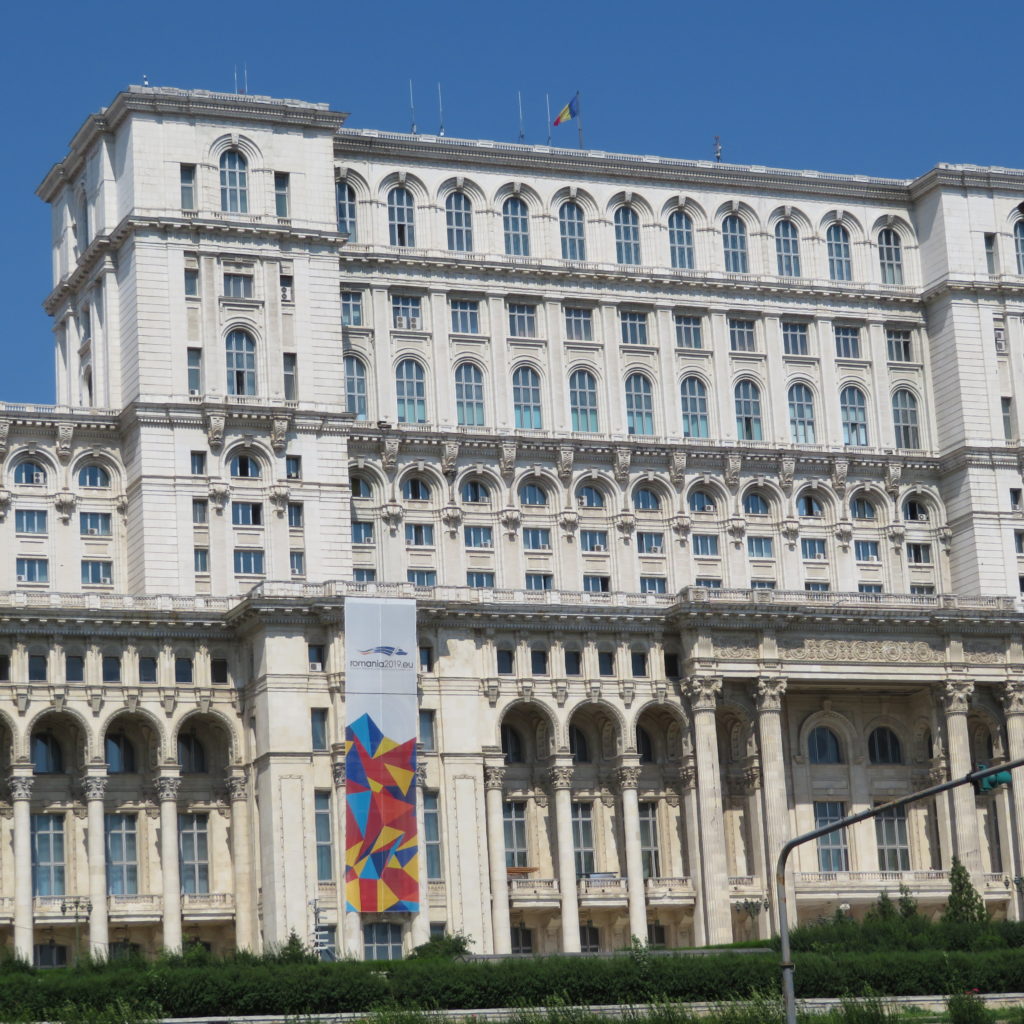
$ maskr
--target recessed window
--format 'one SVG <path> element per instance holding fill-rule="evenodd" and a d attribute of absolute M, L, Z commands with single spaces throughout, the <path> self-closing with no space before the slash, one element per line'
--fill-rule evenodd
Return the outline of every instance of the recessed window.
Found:
<path fill-rule="evenodd" d="M 452 333 L 471 334 L 479 334 L 479 303 L 474 300 L 451 300 L 449 304 Z"/>
<path fill-rule="evenodd" d="M 638 554 L 661 555 L 664 551 L 664 533 L 659 532 L 639 531 L 636 535 L 636 549 Z"/>
<path fill-rule="evenodd" d="M 646 312 L 626 311 L 619 311 L 621 344 L 644 345 L 648 344 L 648 320 Z"/>
<path fill-rule="evenodd" d="M 403 187 L 395 187 L 388 193 L 388 205 L 389 241 L 391 246 L 411 247 L 415 246 L 415 223 L 414 202 L 412 194 Z"/>
<path fill-rule="evenodd" d="M 490 504 L 490 492 L 486 485 L 480 481 L 471 479 L 464 482 L 461 489 L 461 497 L 463 502 L 475 504 Z"/>
<path fill-rule="evenodd" d="M 605 575 L 589 574 L 584 574 L 583 579 L 583 588 L 584 592 L 593 593 L 606 593 L 610 592 L 610 577 Z"/>
<path fill-rule="evenodd" d="M 252 526 L 259 526 L 263 524 L 262 515 L 263 508 L 262 503 L 244 502 L 234 501 L 232 505 L 232 521 L 233 525 Z"/>
<path fill-rule="evenodd" d="M 603 492 L 598 488 L 592 485 L 585 484 L 577 488 L 576 495 L 577 501 L 577 505 L 582 508 L 605 508 L 605 498 Z"/>
<path fill-rule="evenodd" d="M 478 548 L 489 549 L 493 548 L 493 529 L 491 526 L 477 525 L 468 525 L 464 527 L 464 543 L 467 548 Z"/>
<path fill-rule="evenodd" d="M 456 367 L 455 374 L 455 394 L 457 421 L 460 426 L 483 426 L 485 422 L 484 387 L 483 373 L 475 364 L 466 362 Z"/>
<path fill-rule="evenodd" d="M 512 256 L 530 256 L 529 211 L 526 203 L 519 196 L 512 196 L 505 200 L 502 210 L 503 220 L 503 230 L 505 254 Z"/>
<path fill-rule="evenodd" d="M 374 525 L 373 521 L 352 520 L 352 544 L 374 544 Z"/>
<path fill-rule="evenodd" d="M 526 573 L 525 578 L 525 589 L 531 591 L 547 591 L 553 589 L 553 575 L 548 573 Z"/>
<path fill-rule="evenodd" d="M 867 412 L 867 404 L 865 395 L 860 389 L 854 386 L 849 386 L 842 389 L 840 396 L 840 410 L 844 444 L 863 446 L 868 444 Z"/>
<path fill-rule="evenodd" d="M 653 390 L 650 380 L 643 374 L 638 373 L 629 375 L 625 384 L 625 396 L 627 432 L 632 435 L 650 435 L 654 434 L 653 409 Z"/>
<path fill-rule="evenodd" d="M 801 273 L 799 246 L 799 232 L 791 220 L 782 220 L 777 223 L 775 230 L 775 239 L 777 262 L 777 272 L 779 276 L 788 277 L 799 277 Z"/>
<path fill-rule="evenodd" d="M 81 563 L 81 585 L 104 585 L 108 586 L 112 584 L 112 561 L 84 559 Z"/>
<path fill-rule="evenodd" d="M 245 157 L 236 149 L 224 151 L 219 161 L 220 173 L 220 186 L 221 208 L 223 212 L 248 213 L 248 166 Z"/>
<path fill-rule="evenodd" d="M 225 345 L 228 395 L 237 396 L 254 396 L 256 392 L 256 342 L 246 331 L 234 330 L 228 334 Z"/>
<path fill-rule="evenodd" d="M 886 331 L 887 353 L 889 362 L 911 362 L 913 356 L 911 331 L 890 329 Z"/>
<path fill-rule="evenodd" d="M 416 360 L 406 358 L 397 365 L 395 376 L 397 407 L 397 418 L 399 423 L 426 423 L 425 372 L 422 365 Z"/>
<path fill-rule="evenodd" d="M 702 322 L 700 317 L 675 313 L 674 319 L 676 338 L 676 344 L 680 347 L 692 349 L 703 349 L 702 336 Z"/>
<path fill-rule="evenodd" d="M 78 475 L 78 480 L 79 486 L 94 488 L 110 488 L 110 476 L 105 468 L 97 464 L 88 464 L 81 468 Z"/>
<path fill-rule="evenodd" d="M 878 245 L 881 279 L 883 284 L 891 284 L 902 285 L 904 281 L 902 246 L 902 239 L 898 232 L 890 228 L 886 228 L 879 232 L 878 239 Z"/>
<path fill-rule="evenodd" d="M 608 535 L 607 531 L 601 530 L 582 530 L 580 533 L 580 547 L 581 551 L 603 553 L 608 551 Z"/>
<path fill-rule="evenodd" d="M 407 572 L 407 582 L 417 586 L 432 587 L 437 585 L 437 575 L 435 570 L 409 569 Z"/>
<path fill-rule="evenodd" d="M 489 589 L 494 587 L 495 583 L 495 575 L 493 571 L 467 570 L 467 587 L 482 589 Z"/>
<path fill-rule="evenodd" d="M 734 389 L 737 439 L 762 441 L 762 417 L 760 391 L 757 385 L 753 381 L 747 380 L 741 380 Z"/>
<path fill-rule="evenodd" d="M 304 507 L 302 503 L 292 502 L 287 505 L 287 518 L 289 529 L 301 529 L 304 525 Z"/>
<path fill-rule="evenodd" d="M 896 734 L 889 727 L 878 727 L 870 734 L 868 744 L 869 761 L 873 764 L 901 764 L 903 759 L 900 741 Z"/>
<path fill-rule="evenodd" d="M 826 238 L 830 280 L 847 281 L 852 280 L 852 269 L 850 235 L 848 231 L 841 224 L 833 224 L 827 229 Z"/>
<path fill-rule="evenodd" d="M 770 559 L 774 557 L 773 546 L 773 538 L 768 536 L 752 535 L 747 536 L 748 556 L 753 559 Z"/>
<path fill-rule="evenodd" d="M 805 356 L 809 354 L 808 328 L 806 324 L 798 323 L 782 323 L 783 347 L 785 355 L 798 356 Z"/>
<path fill-rule="evenodd" d="M 157 680 L 157 658 L 150 656 L 140 656 L 139 661 L 139 681 L 143 683 L 155 683 Z"/>
<path fill-rule="evenodd" d="M 282 366 L 283 396 L 286 401 L 293 401 L 297 400 L 298 378 L 297 355 L 293 353 L 282 353 Z"/>
<path fill-rule="evenodd" d="M 197 348 L 188 348 L 186 353 L 187 363 L 187 383 L 190 396 L 196 396 L 201 395 L 203 388 L 202 350 Z"/>
<path fill-rule="evenodd" d="M 880 548 L 878 540 L 859 540 L 855 542 L 855 560 L 865 562 L 879 562 L 880 558 L 879 552 Z"/>
<path fill-rule="evenodd" d="M 204 547 L 198 547 L 194 549 L 194 572 L 197 574 L 209 574 L 209 549 Z"/>
<path fill-rule="evenodd" d="M 29 460 L 19 462 L 14 471 L 14 483 L 22 485 L 45 485 L 47 481 L 47 472 L 40 463 Z"/>
<path fill-rule="evenodd" d="M 223 279 L 223 293 L 225 297 L 240 299 L 252 299 L 254 294 L 253 287 L 253 275 L 249 273 L 225 272 Z"/>
<path fill-rule="evenodd" d="M 403 481 L 402 488 L 403 497 L 407 500 L 420 501 L 429 501 L 431 497 L 431 489 L 427 481 L 420 477 L 412 476 L 407 478 Z"/>
<path fill-rule="evenodd" d="M 496 670 L 499 675 L 509 675 L 514 674 L 514 650 L 505 648 L 500 648 L 496 650 Z M 504 732 L 506 727 L 503 727 L 503 749 L 504 747 Z"/>
<path fill-rule="evenodd" d="M 559 210 L 559 228 L 561 247 L 561 255 L 563 259 L 581 261 L 586 259 L 585 230 L 585 219 L 581 207 L 575 202 L 569 201 L 563 203 Z"/>
<path fill-rule="evenodd" d="M 861 359 L 860 342 L 860 330 L 856 327 L 835 325 L 833 329 L 837 358 L 844 359 Z"/>
<path fill-rule="evenodd" d="M 434 547 L 434 529 L 432 524 L 414 523 L 405 523 L 405 539 L 407 547 Z"/>
<path fill-rule="evenodd" d="M 689 215 L 681 210 L 676 210 L 668 217 L 668 227 L 670 258 L 670 265 L 676 269 L 694 269 L 695 264 L 693 238 L 693 224 Z"/>
<path fill-rule="evenodd" d="M 709 437 L 709 423 L 707 390 L 705 384 L 698 378 L 692 376 L 683 379 L 680 385 L 680 393 L 683 437 Z"/>
<path fill-rule="evenodd" d="M 752 352 L 756 351 L 755 322 L 750 320 L 730 318 L 728 322 L 729 329 L 730 345 L 731 350 L 735 352 Z"/>
<path fill-rule="evenodd" d="M 661 507 L 661 501 L 656 492 L 646 487 L 639 487 L 633 493 L 633 506 L 636 511 L 658 511 Z"/>
<path fill-rule="evenodd" d="M 448 250 L 458 252 L 471 252 L 473 247 L 472 206 L 471 201 L 465 193 L 456 191 L 448 195 L 445 201 L 445 209 Z"/>
<path fill-rule="evenodd" d="M 876 518 L 876 510 L 874 504 L 867 498 L 858 496 L 851 500 L 850 508 L 852 519 L 873 520 Z"/>
<path fill-rule="evenodd" d="M 368 417 L 367 392 L 367 374 L 365 365 L 359 357 L 349 355 L 344 358 L 344 365 L 346 400 L 346 410 L 353 415 L 356 420 L 365 421 Z"/>
<path fill-rule="evenodd" d="M 692 543 L 693 555 L 701 557 L 717 557 L 719 553 L 718 536 L 713 534 L 692 534 Z"/>
<path fill-rule="evenodd" d="M 751 491 L 744 496 L 743 503 L 744 512 L 748 515 L 768 515 L 770 511 L 770 506 L 768 501 L 763 495 L 756 491 Z"/>
<path fill-rule="evenodd" d="M 788 404 L 791 440 L 796 444 L 813 444 L 815 440 L 815 423 L 813 397 L 810 388 L 805 384 L 797 383 L 790 388 L 788 394 Z"/>
<path fill-rule="evenodd" d="M 534 338 L 538 337 L 537 328 L 537 309 L 536 305 L 524 303 L 509 303 L 507 307 L 509 328 L 509 338 Z"/>
<path fill-rule="evenodd" d="M 335 187 L 337 226 L 338 231 L 349 236 L 348 242 L 353 242 L 357 240 L 357 222 L 356 193 L 352 186 L 345 180 L 337 180 Z"/>
<path fill-rule="evenodd" d="M 193 669 L 193 661 L 190 657 L 184 656 L 177 656 L 174 661 L 175 683 L 192 683 L 194 674 Z"/>
<path fill-rule="evenodd" d="M 202 452 L 190 452 L 190 471 L 192 475 L 206 475 L 206 453 Z"/>
<path fill-rule="evenodd" d="M 598 431 L 598 406 L 597 381 L 593 374 L 584 370 L 576 370 L 570 377 L 569 385 L 571 418 L 572 417 L 572 431 L 592 433 Z"/>
<path fill-rule="evenodd" d="M 801 538 L 801 556 L 803 560 L 825 560 L 827 557 L 826 542 L 824 538 Z"/>
<path fill-rule="evenodd" d="M 918 418 L 918 401 L 908 389 L 899 389 L 893 394 L 892 403 L 895 441 L 897 447 L 905 449 L 917 449 L 921 448 L 921 442 Z"/>
<path fill-rule="evenodd" d="M 15 513 L 15 528 L 17 533 L 26 534 L 45 535 L 47 531 L 47 525 L 48 515 L 46 510 L 22 509 L 17 509 Z"/>
<path fill-rule="evenodd" d="M 274 172 L 274 187 L 275 213 L 278 218 L 290 218 L 290 175 L 285 172 Z"/>
<path fill-rule="evenodd" d="M 297 455 L 286 456 L 285 463 L 285 475 L 288 480 L 298 480 L 302 478 L 302 457 Z"/>
<path fill-rule="evenodd" d="M 540 484 L 529 482 L 520 487 L 519 496 L 521 504 L 525 506 L 546 506 L 548 502 L 547 492 Z"/>
<path fill-rule="evenodd" d="M 391 300 L 392 310 L 392 324 L 395 329 L 404 330 L 420 330 L 422 322 L 422 302 L 420 296 L 394 295 Z"/>
<path fill-rule="evenodd" d="M 182 211 L 194 211 L 196 207 L 196 166 L 189 164 L 180 164 L 179 169 L 180 191 L 180 203 Z"/>
<path fill-rule="evenodd" d="M 667 581 L 665 577 L 657 576 L 641 576 L 639 581 L 640 585 L 640 592 L 644 594 L 667 594 Z"/>
<path fill-rule="evenodd" d="M 239 548 L 234 550 L 233 555 L 234 571 L 235 575 L 264 575 L 265 571 L 264 553 L 262 549 L 246 548 Z"/>
<path fill-rule="evenodd" d="M 564 312 L 566 340 L 589 341 L 593 340 L 592 312 L 589 308 L 565 307 Z"/>
<path fill-rule="evenodd" d="M 808 737 L 808 758 L 811 764 L 837 764 L 842 763 L 840 744 L 836 734 L 826 726 L 819 726 L 812 729 Z"/>
<path fill-rule="evenodd" d="M 543 551 L 551 550 L 551 531 L 547 528 L 525 527 L 522 531 L 522 541 L 524 550 Z"/>
<path fill-rule="evenodd" d="M 639 218 L 635 210 L 628 206 L 617 208 L 613 216 L 613 222 L 616 246 L 616 262 L 621 265 L 636 265 L 641 263 Z"/>
<path fill-rule="evenodd" d="M 745 226 L 741 218 L 735 215 L 729 215 L 722 221 L 722 231 L 723 253 L 726 272 L 743 273 L 748 273 L 747 235 Z"/>
<path fill-rule="evenodd" d="M 341 314 L 343 327 L 359 327 L 363 325 L 362 292 L 341 292 Z"/>

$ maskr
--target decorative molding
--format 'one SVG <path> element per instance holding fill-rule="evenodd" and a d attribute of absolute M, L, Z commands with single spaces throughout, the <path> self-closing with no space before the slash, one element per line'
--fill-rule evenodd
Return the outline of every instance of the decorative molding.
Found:
<path fill-rule="evenodd" d="M 639 785 L 641 770 L 639 766 L 620 766 L 615 770 L 616 781 L 620 790 L 631 789 L 637 789 Z"/>
<path fill-rule="evenodd" d="M 269 497 L 276 513 L 279 517 L 283 517 L 287 510 L 289 495 L 289 489 L 287 485 L 283 483 L 275 483 L 269 489 Z"/>
<path fill-rule="evenodd" d="M 780 657 L 784 660 L 809 662 L 892 663 L 920 663 L 932 664 L 944 661 L 944 649 L 933 642 L 920 640 L 856 640 L 822 639 L 804 637 L 780 639 L 778 644 Z"/>
<path fill-rule="evenodd" d="M 675 486 L 680 487 L 684 483 L 687 464 L 687 452 L 677 449 L 670 452 L 669 475 L 670 480 Z"/>
<path fill-rule="evenodd" d="M 515 471 L 515 467 L 517 458 L 517 442 L 513 440 L 501 441 L 499 452 L 499 473 L 509 482 Z"/>
<path fill-rule="evenodd" d="M 230 495 L 230 486 L 222 482 L 211 482 L 208 487 L 208 497 L 217 514 L 222 514 Z"/>
<path fill-rule="evenodd" d="M 887 535 L 892 546 L 897 554 L 901 554 L 906 535 L 906 529 L 902 522 L 893 522 L 886 527 Z"/>
<path fill-rule="evenodd" d="M 449 504 L 441 509 L 440 516 L 441 522 L 448 531 L 451 537 L 457 537 L 458 529 L 463 520 L 463 513 L 461 508 L 454 504 Z"/>
<path fill-rule="evenodd" d="M 248 777 L 247 773 L 244 769 L 240 772 L 233 772 L 226 777 L 226 784 L 230 802 L 242 801 L 246 800 L 248 795 Z"/>
<path fill-rule="evenodd" d="M 449 479 L 454 478 L 457 469 L 457 465 L 460 449 L 460 443 L 455 440 L 444 440 L 442 448 L 441 470 L 444 476 Z"/>
<path fill-rule="evenodd" d="M 398 458 L 401 442 L 400 437 L 390 435 L 383 438 L 381 444 L 381 457 L 384 470 L 389 473 L 394 473 L 397 468 Z"/>
<path fill-rule="evenodd" d="M 81 780 L 81 785 L 86 801 L 101 801 L 105 799 L 108 784 L 109 780 L 107 776 L 91 775 L 87 775 Z"/>
<path fill-rule="evenodd" d="M 781 711 L 783 697 L 787 687 L 787 679 L 779 677 L 760 677 L 755 685 L 755 702 L 759 712 L 776 712 Z"/>
<path fill-rule="evenodd" d="M 900 489 L 902 476 L 902 463 L 895 461 L 891 461 L 886 464 L 885 471 L 884 487 L 887 493 L 894 499 L 897 497 Z"/>
<path fill-rule="evenodd" d="M 77 496 L 68 490 L 62 490 L 53 495 L 53 503 L 60 519 L 65 524 L 69 522 L 72 515 L 77 504 Z"/>
<path fill-rule="evenodd" d="M 739 516 L 733 516 L 726 521 L 726 530 L 732 538 L 735 548 L 741 548 L 743 543 L 743 539 L 746 533 L 747 525 L 745 519 Z"/>
<path fill-rule="evenodd" d="M 74 426 L 72 422 L 59 422 L 57 428 L 57 454 L 60 461 L 65 463 L 69 461 L 72 453 L 72 442 Z"/>
<path fill-rule="evenodd" d="M 381 519 L 389 529 L 392 536 L 397 535 L 398 529 L 404 518 L 404 508 L 395 499 L 391 499 L 380 507 L 380 513 Z"/>
<path fill-rule="evenodd" d="M 974 691 L 974 683 L 970 680 L 956 680 L 945 683 L 943 698 L 946 715 L 959 714 L 967 714 Z"/>
<path fill-rule="evenodd" d="M 564 484 L 568 484 L 572 478 L 574 462 L 575 448 L 570 445 L 561 445 L 558 450 L 557 471 L 559 478 Z"/>
<path fill-rule="evenodd" d="M 165 802 L 177 801 L 182 781 L 179 776 L 161 775 L 155 779 L 155 785 L 158 801 L 162 803 Z"/>
<path fill-rule="evenodd" d="M 798 518 L 785 518 L 780 525 L 782 535 L 790 550 L 795 550 L 796 544 L 799 538 L 800 528 L 800 523 Z"/>
<path fill-rule="evenodd" d="M 1004 644 L 998 641 L 969 640 L 963 642 L 964 659 L 967 663 L 976 664 L 987 664 L 992 665 L 1006 663 L 1006 648 Z"/>
<path fill-rule="evenodd" d="M 208 444 L 212 451 L 217 451 L 223 444 L 226 420 L 225 413 L 208 411 L 206 414 L 206 425 Z"/>
<path fill-rule="evenodd" d="M 793 489 L 796 464 L 794 456 L 782 455 L 779 461 L 778 478 L 780 487 L 787 496 L 791 494 Z"/>
<path fill-rule="evenodd" d="M 834 535 L 842 550 L 848 550 L 853 539 L 853 525 L 851 521 L 845 519 L 836 523 L 834 529 Z"/>
<path fill-rule="evenodd" d="M 561 528 L 567 537 L 572 535 L 578 529 L 580 520 L 578 513 L 571 509 L 565 509 L 558 514 L 558 523 Z"/>
<path fill-rule="evenodd" d="M 507 768 L 503 766 L 484 766 L 484 779 L 485 789 L 490 790 L 503 790 Z"/>
<path fill-rule="evenodd" d="M 271 431 L 271 446 L 276 455 L 280 455 L 284 454 L 287 444 L 287 436 L 290 425 L 290 418 L 276 416 L 272 418 Z"/>
<path fill-rule="evenodd" d="M 847 480 L 849 465 L 847 458 L 835 457 L 832 462 L 831 480 L 833 488 L 841 498 L 845 495 L 847 488 Z"/>
<path fill-rule="evenodd" d="M 570 789 L 572 785 L 574 774 L 574 767 L 565 765 L 557 765 L 548 769 L 548 777 L 551 787 L 556 790 L 563 789 Z"/>
<path fill-rule="evenodd" d="M 723 683 L 721 677 L 705 676 L 694 676 L 687 680 L 685 686 L 685 692 L 694 711 L 714 711 L 717 706 L 718 696 L 722 689 Z"/>
<path fill-rule="evenodd" d="M 1006 716 L 1024 714 L 1024 679 L 1011 679 L 1006 682 L 1004 690 L 999 696 Z"/>
<path fill-rule="evenodd" d="M 613 472 L 615 480 L 621 486 L 625 486 L 629 480 L 632 452 L 630 448 L 622 446 L 617 446 L 614 451 L 614 459 Z"/>
<path fill-rule="evenodd" d="M 521 514 L 519 510 L 510 506 L 499 511 L 498 517 L 502 527 L 507 533 L 510 539 L 514 539 L 521 523 Z"/>
<path fill-rule="evenodd" d="M 760 658 L 760 647 L 759 638 L 754 634 L 734 634 L 726 633 L 720 637 L 716 635 L 714 641 L 714 652 L 716 657 L 737 660 L 756 660 Z"/>
<path fill-rule="evenodd" d="M 8 446 L 9 432 L 11 423 L 10 419 L 4 417 L 0 417 L 0 457 L 6 455 Z"/>
<path fill-rule="evenodd" d="M 617 513 L 614 518 L 614 523 L 616 528 L 620 533 L 624 540 L 628 540 L 636 528 L 636 517 L 633 512 L 624 510 Z"/>
<path fill-rule="evenodd" d="M 670 518 L 670 524 L 671 528 L 679 537 L 681 542 L 685 544 L 692 528 L 692 519 L 685 513 L 679 513 Z"/>
<path fill-rule="evenodd" d="M 345 760 L 342 759 L 332 762 L 332 777 L 334 785 L 339 788 L 344 787 L 347 782 L 347 768 Z"/>
<path fill-rule="evenodd" d="M 729 489 L 733 491 L 737 490 L 739 486 L 743 462 L 741 453 L 731 453 L 727 455 L 725 470 L 725 482 Z"/>
<path fill-rule="evenodd" d="M 33 793 L 35 778 L 31 776 L 17 775 L 12 775 L 8 781 L 8 786 L 10 794 L 12 800 L 31 800 Z"/>
<path fill-rule="evenodd" d="M 10 491 L 0 487 L 0 522 L 4 521 L 12 503 L 12 495 Z"/>

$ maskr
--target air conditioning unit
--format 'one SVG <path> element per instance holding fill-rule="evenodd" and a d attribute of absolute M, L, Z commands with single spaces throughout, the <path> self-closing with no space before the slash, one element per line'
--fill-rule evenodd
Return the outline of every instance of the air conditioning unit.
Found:
<path fill-rule="evenodd" d="M 712 514 L 716 512 L 716 506 L 712 504 L 706 504 L 703 509 L 699 510 L 704 513 Z"/>
<path fill-rule="evenodd" d="M 27 576 L 24 574 L 17 574 L 17 582 L 27 582 Z"/>
<path fill-rule="evenodd" d="M 41 484 L 45 483 L 45 475 L 42 473 L 34 473 L 32 481 L 35 484 Z"/>
<path fill-rule="evenodd" d="M 281 300 L 289 303 L 293 301 L 293 290 L 292 286 L 281 286 Z"/>
<path fill-rule="evenodd" d="M 201 395 L 201 391 L 198 389 L 189 389 L 189 397 L 197 397 Z"/>
<path fill-rule="evenodd" d="M 994 327 L 994 338 L 997 346 L 1005 346 L 1006 340 L 1006 336 L 1005 327 Z"/>
<path fill-rule="evenodd" d="M 112 577 L 101 577 L 99 581 L 100 585 L 112 585 Z"/>
<path fill-rule="evenodd" d="M 99 529 L 95 527 L 90 527 L 87 531 L 88 535 L 94 536 L 99 534 Z"/>
<path fill-rule="evenodd" d="M 303 571 L 297 567 L 293 567 L 291 570 L 291 576 L 299 576 L 303 575 Z"/>
<path fill-rule="evenodd" d="M 819 553 L 814 556 L 814 560 L 821 561 L 826 561 L 826 555 L 822 553 Z"/>
<path fill-rule="evenodd" d="M 595 544 L 589 549 L 593 552 L 603 552 L 606 550 L 605 545 L 599 544 Z"/>
<path fill-rule="evenodd" d="M 929 518 L 928 514 L 920 514 L 916 517 L 918 522 L 928 522 Z"/>
<path fill-rule="evenodd" d="M 407 329 L 409 325 L 409 318 L 402 316 L 394 316 L 394 327 L 397 329 Z"/>
<path fill-rule="evenodd" d="M 308 668 L 310 672 L 322 672 L 323 668 L 322 663 L 318 662 L 309 662 Z"/>
<path fill-rule="evenodd" d="M 663 553 L 663 549 L 661 545 L 656 545 L 650 547 L 646 553 L 654 555 L 659 555 Z"/>
<path fill-rule="evenodd" d="M 408 328 L 412 330 L 418 330 L 420 327 L 420 319 L 417 317 L 407 317 Z"/>
<path fill-rule="evenodd" d="M 865 560 L 873 563 L 877 563 L 881 560 L 878 555 L 871 555 Z"/>

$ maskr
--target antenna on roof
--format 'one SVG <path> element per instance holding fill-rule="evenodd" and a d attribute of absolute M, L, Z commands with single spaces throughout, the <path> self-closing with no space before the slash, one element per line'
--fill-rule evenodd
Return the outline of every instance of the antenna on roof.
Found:
<path fill-rule="evenodd" d="M 442 91 L 441 83 L 437 82 L 439 114 L 439 137 L 445 137 L 444 119 Z"/>
<path fill-rule="evenodd" d="M 520 144 L 525 142 L 524 124 L 521 91 L 517 91 L 519 125 L 518 140 Z"/>
<path fill-rule="evenodd" d="M 248 95 L 247 63 L 243 65 L 243 94 Z"/>
<path fill-rule="evenodd" d="M 722 162 L 722 154 L 723 148 L 718 135 L 714 136 L 714 156 L 716 162 Z"/>
<path fill-rule="evenodd" d="M 413 83 L 411 77 L 409 80 L 409 100 L 411 124 L 410 130 L 413 135 L 418 134 L 418 131 L 416 121 L 413 91 Z"/>
<path fill-rule="evenodd" d="M 148 87 L 149 83 L 148 76 L 144 73 L 142 77 L 143 78 L 143 82 L 142 83 L 144 87 Z"/>
<path fill-rule="evenodd" d="M 234 91 L 236 95 L 238 92 L 238 85 L 237 64 L 233 67 L 234 77 Z"/>

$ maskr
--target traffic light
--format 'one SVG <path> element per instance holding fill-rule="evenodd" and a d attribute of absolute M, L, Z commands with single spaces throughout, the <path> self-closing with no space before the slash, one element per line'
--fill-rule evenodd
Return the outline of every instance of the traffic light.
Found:
<path fill-rule="evenodd" d="M 973 785 L 976 793 L 983 794 L 991 791 L 1001 785 L 1009 785 L 1012 781 L 1012 776 L 1010 771 L 1005 770 L 996 772 L 980 779 L 973 780 Z M 977 764 L 976 770 L 985 770 L 988 766 L 984 764 Z"/>

